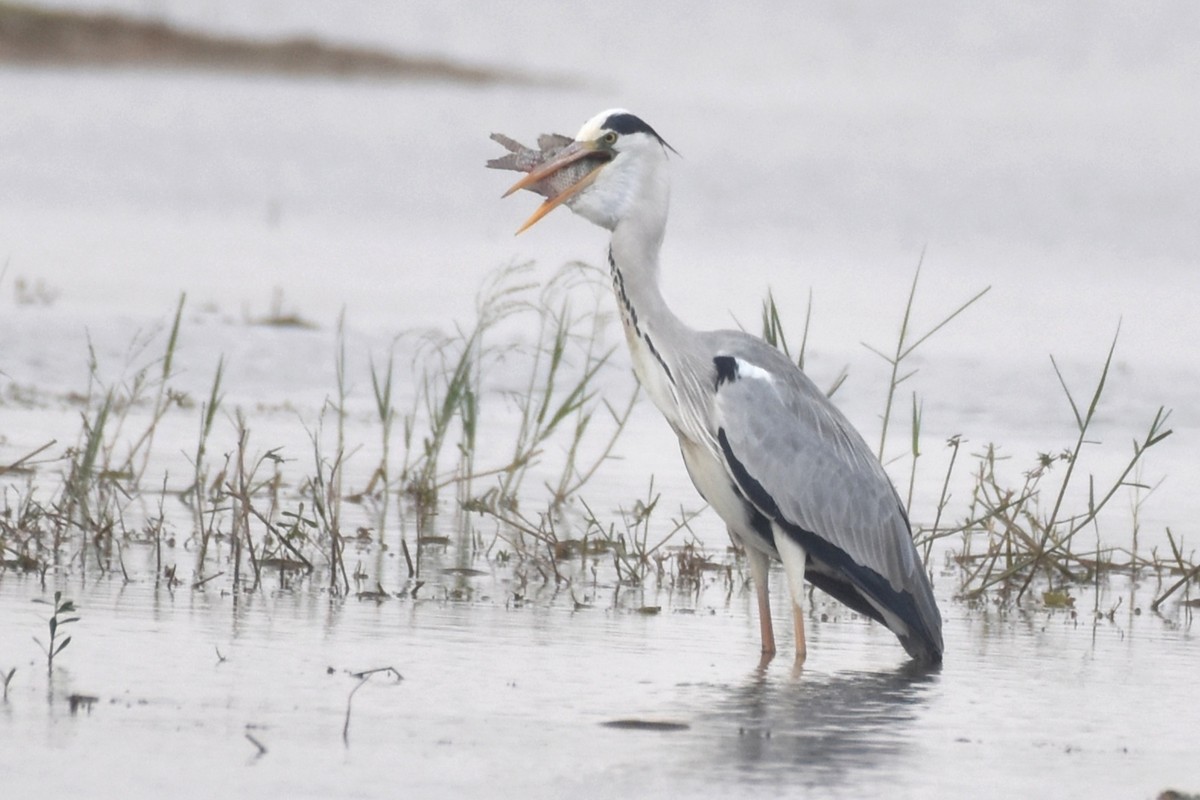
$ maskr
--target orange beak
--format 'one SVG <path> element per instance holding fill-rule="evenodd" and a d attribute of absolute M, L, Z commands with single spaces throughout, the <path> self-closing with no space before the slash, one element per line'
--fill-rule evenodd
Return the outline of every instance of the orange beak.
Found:
<path fill-rule="evenodd" d="M 550 195 L 516 232 L 518 235 L 534 225 L 551 211 L 580 192 L 594 181 L 600 169 L 606 162 L 600 162 L 572 182 L 569 176 L 560 174 L 563 170 L 580 161 L 604 151 L 595 143 L 590 141 L 580 142 L 576 141 L 564 148 L 552 159 L 540 165 L 511 186 L 501 197 L 507 197 L 520 189 L 527 189 L 544 181 L 555 183 L 565 183 L 561 189 Z"/>

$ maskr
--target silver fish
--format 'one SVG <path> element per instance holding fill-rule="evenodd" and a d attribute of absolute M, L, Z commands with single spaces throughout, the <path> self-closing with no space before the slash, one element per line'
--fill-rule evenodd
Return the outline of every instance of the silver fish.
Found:
<path fill-rule="evenodd" d="M 487 161 L 486 167 L 528 173 L 552 159 L 574 141 L 571 137 L 555 134 L 544 134 L 538 137 L 538 150 L 532 149 L 502 134 L 494 133 L 489 137 L 510 151 L 507 155 Z M 607 159 L 602 156 L 584 158 L 569 164 L 539 182 L 523 187 L 549 199 L 553 199 L 585 177 Z"/>

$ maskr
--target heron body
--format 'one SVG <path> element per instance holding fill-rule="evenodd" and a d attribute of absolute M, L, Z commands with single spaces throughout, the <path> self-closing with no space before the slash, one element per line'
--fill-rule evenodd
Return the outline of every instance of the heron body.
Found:
<path fill-rule="evenodd" d="M 533 185 L 585 159 L 598 165 L 562 193 L 547 199 L 522 230 L 561 204 L 612 232 L 607 261 L 636 375 L 677 436 L 689 475 L 703 497 L 725 522 L 732 538 L 745 548 L 757 590 L 763 653 L 774 654 L 775 643 L 767 592 L 770 559 L 782 561 L 794 607 L 797 659 L 805 658 L 804 580 L 892 630 L 913 659 L 939 663 L 943 650 L 940 616 L 926 572 L 913 544 L 906 511 L 884 470 L 856 429 L 794 363 L 764 341 L 740 331 L 695 331 L 670 310 L 659 289 L 659 257 L 669 209 L 668 145 L 648 124 L 625 110 L 609 110 L 587 122 L 572 143 L 513 186 L 510 192 Z"/>

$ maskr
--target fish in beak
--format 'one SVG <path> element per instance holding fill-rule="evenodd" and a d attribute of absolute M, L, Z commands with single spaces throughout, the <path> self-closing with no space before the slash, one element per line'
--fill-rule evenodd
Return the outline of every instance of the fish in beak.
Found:
<path fill-rule="evenodd" d="M 487 162 L 487 167 L 520 171 L 528 173 L 504 193 L 504 198 L 524 188 L 547 198 L 542 204 L 515 233 L 519 234 L 533 225 L 555 208 L 572 198 L 594 181 L 600 169 L 612 159 L 612 153 L 594 141 L 575 141 L 560 135 L 545 135 L 539 138 L 539 151 L 528 148 L 500 134 L 493 134 L 491 138 L 510 150 L 510 154 Z"/>

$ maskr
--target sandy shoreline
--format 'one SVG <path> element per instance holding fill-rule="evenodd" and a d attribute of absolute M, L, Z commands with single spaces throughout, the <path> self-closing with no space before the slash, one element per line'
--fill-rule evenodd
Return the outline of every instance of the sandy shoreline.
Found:
<path fill-rule="evenodd" d="M 329 43 L 313 37 L 294 37 L 269 41 L 194 32 L 159 21 L 138 19 L 114 13 L 89 13 L 37 9 L 0 2 L 0 64 L 34 65 L 177 68 L 290 75 L 456 82 L 474 84 L 542 82 L 516 71 L 459 63 L 443 59 L 405 56 L 379 49 Z"/>

